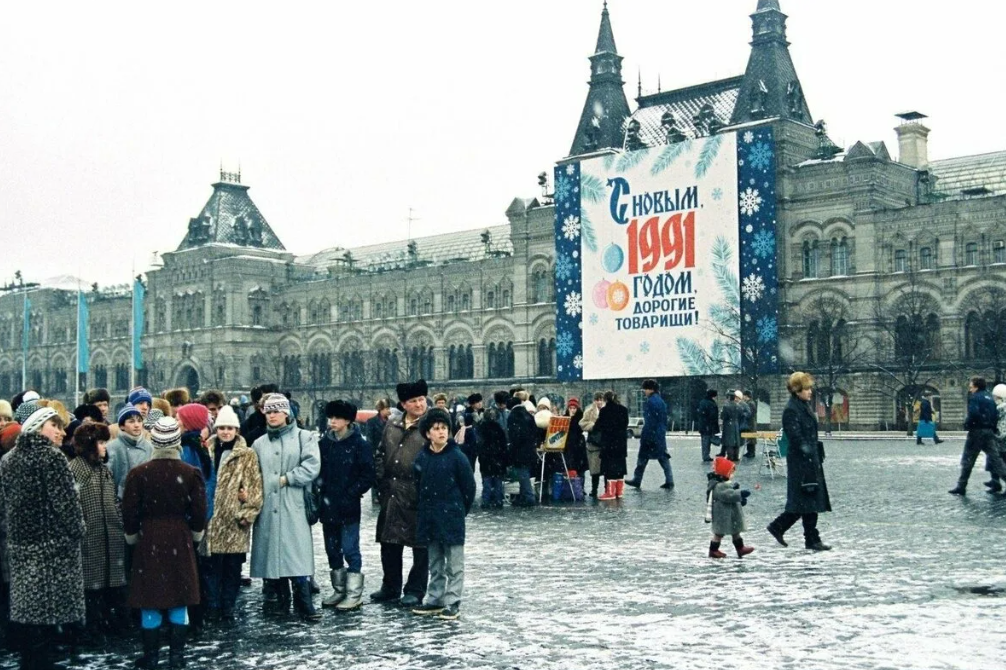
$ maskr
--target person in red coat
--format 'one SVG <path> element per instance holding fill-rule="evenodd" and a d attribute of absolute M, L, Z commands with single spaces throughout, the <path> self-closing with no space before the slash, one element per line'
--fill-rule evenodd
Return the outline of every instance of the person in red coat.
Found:
<path fill-rule="evenodd" d="M 200 596 L 194 544 L 202 540 L 206 522 L 207 500 L 201 472 L 181 460 L 181 429 L 175 418 L 163 417 L 156 422 L 150 431 L 153 453 L 149 461 L 131 470 L 127 476 L 122 504 L 124 530 L 127 543 L 134 546 L 128 605 L 142 611 L 142 631 L 143 655 L 135 664 L 141 668 L 155 668 L 159 660 L 160 630 L 163 619 L 162 612 L 167 611 L 170 624 L 170 667 L 175 668 L 184 666 L 184 650 L 188 624 L 188 607 L 199 604 Z"/>

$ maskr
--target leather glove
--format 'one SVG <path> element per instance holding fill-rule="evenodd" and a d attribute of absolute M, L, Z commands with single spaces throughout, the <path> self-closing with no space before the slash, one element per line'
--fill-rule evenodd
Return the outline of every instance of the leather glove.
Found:
<path fill-rule="evenodd" d="M 748 498 L 751 494 L 751 490 L 740 490 L 741 500 L 741 505 L 745 507 L 748 501 Z"/>
<path fill-rule="evenodd" d="M 732 488 L 735 490 L 739 489 L 740 487 L 739 483 L 735 482 L 733 483 L 732 484 Z"/>
<path fill-rule="evenodd" d="M 817 444 L 817 448 L 818 452 L 819 460 L 822 464 L 825 460 L 826 455 L 825 453 L 824 446 L 822 442 L 818 441 Z"/>

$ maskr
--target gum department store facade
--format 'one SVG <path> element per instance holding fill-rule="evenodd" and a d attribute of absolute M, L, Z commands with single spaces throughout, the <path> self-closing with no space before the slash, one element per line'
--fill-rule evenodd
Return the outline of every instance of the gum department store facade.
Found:
<path fill-rule="evenodd" d="M 943 423 L 955 428 L 963 414 L 967 376 L 974 370 L 1001 376 L 1000 349 L 978 326 L 991 321 L 996 331 L 1006 315 L 1006 302 L 995 305 L 1006 284 L 1006 152 L 928 162 L 922 114 L 903 114 L 896 157 L 883 142 L 858 142 L 845 150 L 835 147 L 811 114 L 787 47 L 785 19 L 776 0 L 759 0 L 753 17 L 754 35 L 747 72 L 734 78 L 638 97 L 630 110 L 607 7 L 603 11 L 587 97 L 570 152 L 571 157 L 667 143 L 762 123 L 775 126 L 779 203 L 778 265 L 780 274 L 782 351 L 791 352 L 786 368 L 808 368 L 836 387 L 833 416 L 846 427 L 875 429 L 898 424 L 898 398 L 921 386 L 939 393 Z M 433 387 L 461 397 L 474 390 L 489 392 L 515 383 L 563 398 L 613 385 L 637 411 L 636 380 L 563 385 L 554 381 L 553 208 L 548 198 L 516 199 L 506 209 L 507 225 L 351 249 L 334 248 L 303 257 L 288 253 L 236 175 L 224 173 L 176 251 L 163 254 L 163 267 L 148 272 L 142 369 L 136 379 L 154 389 L 179 386 L 238 393 L 261 381 L 278 381 L 307 407 L 335 395 L 353 396 L 368 405 L 405 378 L 426 377 Z M 76 292 L 45 286 L 32 290 L 27 384 L 72 404 L 74 391 Z M 130 382 L 130 298 L 128 289 L 90 291 L 91 367 L 82 386 L 106 386 L 120 399 Z M 9 397 L 21 388 L 22 295 L 13 288 L 0 296 L 0 396 Z M 678 428 L 708 385 L 722 391 L 753 382 L 744 378 L 662 380 Z M 777 424 L 785 393 L 781 376 L 760 379 L 761 420 Z"/>

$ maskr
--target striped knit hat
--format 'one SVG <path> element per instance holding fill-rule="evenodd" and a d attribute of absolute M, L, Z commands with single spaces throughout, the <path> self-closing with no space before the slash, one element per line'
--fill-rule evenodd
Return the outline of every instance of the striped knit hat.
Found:
<path fill-rule="evenodd" d="M 117 420 L 118 425 L 123 425 L 130 416 L 136 416 L 142 419 L 142 415 L 138 409 L 131 404 L 127 403 L 118 411 Z"/>
<path fill-rule="evenodd" d="M 148 412 L 146 419 L 144 419 L 144 428 L 149 431 L 158 420 L 162 418 L 165 414 L 160 410 L 155 408 L 151 408 Z"/>
<path fill-rule="evenodd" d="M 181 443 L 181 429 L 177 421 L 171 417 L 162 417 L 156 421 L 150 431 L 150 439 L 155 449 L 178 448 Z"/>
<path fill-rule="evenodd" d="M 290 416 L 291 414 L 291 409 L 289 400 L 283 394 L 273 393 L 268 396 L 264 401 L 262 410 L 266 415 L 270 412 L 282 412 Z"/>

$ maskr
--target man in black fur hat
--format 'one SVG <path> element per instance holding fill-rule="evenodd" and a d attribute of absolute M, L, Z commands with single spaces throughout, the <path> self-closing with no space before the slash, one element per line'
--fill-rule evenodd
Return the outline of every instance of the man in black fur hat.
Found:
<path fill-rule="evenodd" d="M 415 382 L 398 384 L 396 391 L 405 414 L 389 419 L 379 444 L 375 446 L 376 485 L 380 507 L 376 538 L 381 545 L 383 580 L 381 589 L 371 594 L 372 602 L 398 602 L 404 607 L 417 607 L 425 596 L 428 578 L 428 553 L 426 547 L 417 545 L 416 539 L 418 503 L 418 493 L 413 467 L 415 459 L 425 446 L 425 439 L 418 426 L 427 409 L 427 383 L 421 379 Z M 402 578 L 404 549 L 407 545 L 412 548 L 413 563 L 403 590 Z"/>

